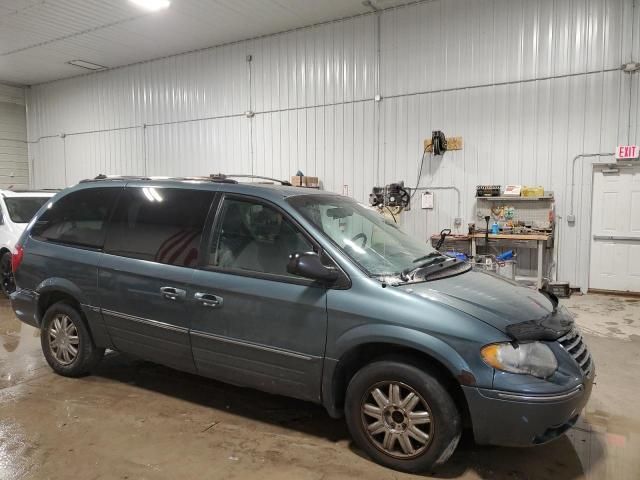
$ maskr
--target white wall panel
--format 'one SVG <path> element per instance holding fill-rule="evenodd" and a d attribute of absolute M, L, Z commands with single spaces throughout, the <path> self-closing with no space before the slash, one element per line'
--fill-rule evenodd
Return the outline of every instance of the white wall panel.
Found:
<path fill-rule="evenodd" d="M 73 135 L 68 135 L 63 139 L 66 170 L 66 184 L 73 184 L 83 179 L 92 178 L 99 174 L 107 174 L 144 175 L 144 132 L 138 128 L 131 129 Z"/>
<path fill-rule="evenodd" d="M 44 136 L 64 133 L 93 131 L 225 116 L 241 113 L 249 109 L 248 96 L 248 66 L 246 60 L 246 44 L 236 44 L 135 65 L 95 75 L 75 78 L 33 87 L 29 93 L 29 107 L 34 114 L 30 119 L 30 136 L 32 140 Z"/>
<path fill-rule="evenodd" d="M 324 189 L 341 193 L 346 185 L 350 194 L 361 201 L 365 201 L 375 181 L 374 156 L 374 101 L 366 101 L 299 110 L 273 113 L 257 116 L 256 122 L 254 146 L 255 158 L 255 174 L 287 179 L 299 170 L 309 176 L 318 176 L 322 181 Z"/>
<path fill-rule="evenodd" d="M 0 84 L 0 188 L 10 187 L 17 189 L 28 187 L 29 183 L 29 166 L 27 152 L 27 131 L 24 89 Z"/>
<path fill-rule="evenodd" d="M 4 102 L 0 96 L 0 188 L 10 187 L 18 189 L 28 187 L 29 181 L 29 172 L 27 156 L 27 136 L 25 106 L 18 101 L 12 102 Z"/>
<path fill-rule="evenodd" d="M 630 0 L 555 1 L 551 0 L 441 0 L 419 3 L 409 7 L 392 10 L 382 15 L 382 83 L 385 95 L 393 95 L 494 83 L 499 83 L 617 68 L 623 63 L 626 41 L 623 33 L 630 31 Z"/>
<path fill-rule="evenodd" d="M 243 117 L 229 118 L 153 126 L 146 127 L 146 149 L 147 163 L 146 174 L 168 176 L 199 176 L 217 173 L 251 173 L 251 163 L 249 153 L 249 120 Z"/>
<path fill-rule="evenodd" d="M 375 17 L 369 14 L 349 21 L 337 22 L 274 36 L 251 43 L 250 51 L 253 55 L 252 95 L 255 100 L 252 108 L 258 112 L 300 107 L 306 107 L 373 98 L 375 65 L 376 60 Z"/>
<path fill-rule="evenodd" d="M 435 129 L 464 137 L 464 149 L 438 158 L 426 157 L 420 186 L 455 187 L 461 194 L 459 215 L 456 190 L 435 190 L 435 209 L 422 211 L 417 200 L 401 222 L 416 236 L 424 239 L 462 217 L 463 225 L 475 220 L 474 194 L 476 184 L 538 184 L 555 191 L 559 245 L 558 277 L 586 289 L 588 278 L 592 161 L 576 162 L 574 202 L 576 226 L 566 224 L 571 188 L 571 159 L 577 154 L 610 151 L 620 142 L 640 142 L 638 74 L 628 75 L 617 69 L 623 62 L 640 60 L 640 8 L 633 9 L 632 0 L 435 0 L 383 11 L 380 15 L 380 37 L 373 14 L 33 87 L 28 96 L 29 149 L 34 165 L 34 185 L 44 187 L 62 186 L 98 173 L 144 173 L 150 175 L 204 175 L 214 172 L 250 173 L 285 178 L 299 171 L 320 177 L 326 190 L 342 192 L 346 186 L 353 197 L 365 202 L 372 186 L 403 180 L 410 186 L 415 185 L 423 141 Z M 381 51 L 378 89 L 378 40 Z M 257 113 L 250 119 L 243 115 L 248 109 Z M 374 102 L 374 95 L 382 94 L 382 102 Z"/>
<path fill-rule="evenodd" d="M 67 174 L 63 139 L 59 137 L 53 137 L 51 138 L 44 138 L 37 142 L 29 145 L 29 154 L 32 167 L 32 175 L 31 182 L 34 188 L 59 188 L 72 184 L 67 182 Z"/>

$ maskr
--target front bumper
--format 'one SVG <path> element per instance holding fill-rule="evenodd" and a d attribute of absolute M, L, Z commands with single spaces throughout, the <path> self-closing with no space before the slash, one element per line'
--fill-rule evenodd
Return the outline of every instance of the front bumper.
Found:
<path fill-rule="evenodd" d="M 550 395 L 539 395 L 521 394 L 463 386 L 469 409 L 476 443 L 506 446 L 529 446 L 545 443 L 558 437 L 575 424 L 591 393 L 595 371 L 595 367 L 579 386 L 562 393 Z"/>
<path fill-rule="evenodd" d="M 32 291 L 24 289 L 18 289 L 10 295 L 11 305 L 17 317 L 21 321 L 37 328 L 40 328 L 37 312 L 38 294 Z"/>

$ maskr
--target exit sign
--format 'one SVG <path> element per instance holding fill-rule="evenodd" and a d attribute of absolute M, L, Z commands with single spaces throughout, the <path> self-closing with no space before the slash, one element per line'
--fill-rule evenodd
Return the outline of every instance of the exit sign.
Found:
<path fill-rule="evenodd" d="M 616 159 L 620 160 L 637 159 L 640 155 L 640 148 L 636 145 L 619 145 L 616 150 Z"/>

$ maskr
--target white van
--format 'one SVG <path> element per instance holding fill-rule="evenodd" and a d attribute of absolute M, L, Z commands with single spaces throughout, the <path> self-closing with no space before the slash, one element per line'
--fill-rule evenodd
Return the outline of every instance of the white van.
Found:
<path fill-rule="evenodd" d="M 11 257 L 15 250 L 15 245 L 24 230 L 31 219 L 44 203 L 55 194 L 55 192 L 37 191 L 22 191 L 0 190 L 0 258 L 1 290 L 7 297 L 15 288 L 11 266 Z"/>

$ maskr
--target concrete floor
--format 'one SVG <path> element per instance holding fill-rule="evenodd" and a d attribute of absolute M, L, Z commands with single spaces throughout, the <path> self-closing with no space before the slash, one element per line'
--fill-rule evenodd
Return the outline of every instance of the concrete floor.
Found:
<path fill-rule="evenodd" d="M 400 479 L 413 477 L 382 468 L 363 457 L 352 444 L 343 421 L 331 420 L 322 408 L 310 404 L 230 386 L 113 353 L 107 356 L 95 374 L 81 379 L 67 379 L 53 374 L 41 356 L 38 331 L 17 321 L 6 301 L 0 301 L 0 479 L 174 479 L 178 478 L 343 479 L 351 478 Z M 640 376 L 640 299 L 592 295 L 574 297 L 567 302 L 582 327 L 598 367 L 597 383 L 583 419 L 568 434 L 545 446 L 519 449 L 474 446 L 468 434 L 448 464 L 437 473 L 436 478 L 547 479 L 640 479 Z"/>

